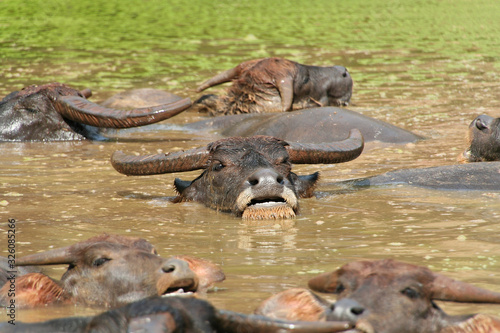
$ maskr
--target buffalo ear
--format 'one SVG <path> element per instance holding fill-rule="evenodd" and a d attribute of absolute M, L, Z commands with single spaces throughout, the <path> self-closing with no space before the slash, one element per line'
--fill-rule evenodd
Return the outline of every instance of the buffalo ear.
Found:
<path fill-rule="evenodd" d="M 313 192 L 319 179 L 319 172 L 316 172 L 310 175 L 298 176 L 295 174 L 291 175 L 294 182 L 297 193 L 298 196 L 302 198 L 308 198 L 313 196 Z"/>
<path fill-rule="evenodd" d="M 175 178 L 174 183 L 175 190 L 176 190 L 178 194 L 182 195 L 185 190 L 192 184 L 192 181 L 185 181 L 178 178 Z"/>

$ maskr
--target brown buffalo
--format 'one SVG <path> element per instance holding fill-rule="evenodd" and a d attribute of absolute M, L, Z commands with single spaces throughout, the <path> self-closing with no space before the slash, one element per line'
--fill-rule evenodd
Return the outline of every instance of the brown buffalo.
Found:
<path fill-rule="evenodd" d="M 115 235 L 100 235 L 67 247 L 27 256 L 16 260 L 16 266 L 37 265 L 69 265 L 59 282 L 41 273 L 32 273 L 21 276 L 16 279 L 15 293 L 16 307 L 33 307 L 41 305 L 60 303 L 65 304 L 78 304 L 102 306 L 116 306 L 154 295 L 161 295 L 178 291 L 191 292 L 206 290 L 212 283 L 224 280 L 223 272 L 213 264 L 207 261 L 190 257 L 179 257 L 163 258 L 158 256 L 153 246 L 144 239 Z M 9 304 L 9 283 L 0 290 L 0 303 Z"/>
<path fill-rule="evenodd" d="M 91 102 L 87 99 L 91 94 L 90 90 L 79 91 L 59 83 L 51 83 L 38 86 L 29 86 L 20 91 L 11 93 L 0 101 L 0 141 L 50 141 L 91 139 L 96 140 L 105 139 L 99 132 L 98 128 L 124 128 L 141 126 L 158 122 L 176 115 L 191 106 L 190 99 L 182 99 L 166 104 L 125 111 L 117 110 L 100 106 Z"/>
<path fill-rule="evenodd" d="M 500 118 L 496 118 L 486 115 L 480 115 L 473 120 L 469 126 L 468 137 L 468 147 L 464 153 L 458 158 L 465 162 L 479 162 L 500 161 Z"/>
<path fill-rule="evenodd" d="M 204 169 L 203 173 L 193 181 L 175 180 L 175 187 L 178 193 L 175 202 L 190 200 L 200 202 L 216 210 L 234 213 L 238 216 L 255 219 L 274 218 L 289 218 L 295 216 L 299 208 L 298 197 L 311 197 L 318 178 L 318 172 L 307 176 L 299 176 L 291 171 L 292 163 L 304 163 L 309 164 L 346 162 L 359 156 L 363 149 L 363 140 L 359 131 L 354 130 L 349 138 L 341 142 L 318 144 L 308 144 L 288 143 L 273 137 L 257 136 L 248 138 L 236 137 L 218 140 L 205 147 L 173 153 L 142 156 L 129 156 L 116 151 L 110 160 L 116 170 L 127 175 L 148 175 Z"/>
<path fill-rule="evenodd" d="M 152 332 L 207 333 L 264 333 L 303 332 L 316 333 L 341 332 L 353 326 L 346 322 L 307 322 L 275 320 L 260 316 L 246 315 L 224 310 L 218 310 L 206 301 L 194 298 L 180 297 L 160 297 L 156 296 L 138 301 L 93 317 L 77 317 L 57 319 L 39 323 L 16 323 L 16 325 L 0 324 L 0 331 L 6 333 L 42 333 L 65 332 L 80 333 L 97 332 Z"/>
<path fill-rule="evenodd" d="M 484 315 L 448 315 L 438 307 L 435 301 L 441 301 L 500 304 L 500 293 L 487 290 L 434 273 L 427 268 L 392 260 L 379 260 L 377 261 L 359 261 L 347 264 L 332 272 L 322 274 L 309 281 L 309 286 L 313 291 L 337 294 L 337 302 L 330 304 L 321 298 L 318 302 L 318 296 L 305 289 L 296 289 L 283 292 L 268 299 L 256 310 L 262 314 L 277 318 L 285 318 L 295 320 L 338 320 L 356 323 L 356 328 L 353 332 L 394 333 L 398 332 L 417 333 L 449 332 L 460 333 L 500 332 L 500 320 Z M 296 307 L 298 294 L 302 300 L 300 309 Z"/>
<path fill-rule="evenodd" d="M 323 67 L 303 65 L 289 60 L 278 58 L 266 58 L 247 61 L 240 64 L 234 68 L 219 74 L 200 85 L 197 90 L 199 92 L 216 85 L 226 82 L 232 81 L 232 85 L 227 91 L 226 95 L 219 97 L 212 95 L 204 96 L 196 103 L 200 110 L 207 111 L 213 115 L 226 114 L 273 112 L 289 111 L 320 106 L 334 106 L 347 105 L 351 99 L 353 82 L 351 77 L 346 68 L 341 66 Z"/>

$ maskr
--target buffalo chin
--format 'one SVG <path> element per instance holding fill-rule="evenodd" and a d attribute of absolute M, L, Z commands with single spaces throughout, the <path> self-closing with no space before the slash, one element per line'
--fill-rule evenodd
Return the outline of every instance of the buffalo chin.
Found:
<path fill-rule="evenodd" d="M 296 214 L 293 208 L 289 204 L 281 202 L 264 202 L 247 206 L 242 213 L 242 218 L 248 220 L 254 220 L 277 219 L 286 219 L 295 218 Z"/>

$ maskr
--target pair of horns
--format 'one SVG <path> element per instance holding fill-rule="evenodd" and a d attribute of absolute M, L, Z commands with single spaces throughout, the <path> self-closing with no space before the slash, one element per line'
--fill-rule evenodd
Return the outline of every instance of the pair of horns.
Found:
<path fill-rule="evenodd" d="M 116 151 L 111 158 L 111 162 L 114 168 L 119 172 L 128 175 L 149 175 L 189 171 L 206 168 L 209 160 L 210 154 L 208 147 L 203 147 L 179 152 L 138 156 L 127 155 L 120 151 Z M 308 144 L 291 143 L 285 146 L 289 155 L 290 162 L 297 164 L 340 163 L 352 160 L 359 156 L 363 150 L 364 144 L 363 138 L 359 130 L 353 129 L 346 140 L 332 143 Z"/>
<path fill-rule="evenodd" d="M 365 270 L 374 271 L 382 270 L 382 265 L 376 267 L 379 263 L 388 262 L 393 262 L 393 267 L 394 277 L 397 278 L 398 264 L 400 268 L 401 273 L 408 274 L 407 268 L 409 268 L 417 274 L 422 273 L 430 277 L 428 283 L 425 287 L 430 291 L 430 298 L 434 300 L 469 303 L 483 303 L 500 304 L 500 293 L 480 288 L 464 282 L 458 281 L 440 274 L 435 273 L 424 267 L 415 266 L 390 260 L 367 262 L 357 262 L 363 265 L 358 274 L 363 275 L 367 274 Z M 352 267 L 356 271 L 354 265 L 347 264 L 335 271 L 328 273 L 324 273 L 308 281 L 309 288 L 318 292 L 335 293 L 340 275 L 348 271 L 350 272 Z M 369 267 L 372 263 L 374 267 Z M 365 273 L 360 272 L 365 271 Z"/>
<path fill-rule="evenodd" d="M 82 97 L 76 96 L 57 96 L 54 101 L 54 107 L 62 116 L 73 121 L 84 124 L 97 127 L 118 128 L 125 128 L 141 126 L 158 122 L 172 117 L 192 106 L 189 97 L 172 103 L 159 105 L 154 107 L 140 108 L 126 111 L 107 108 L 93 103 Z M 85 90 L 81 92 L 84 97 L 90 96 L 90 91 Z"/>

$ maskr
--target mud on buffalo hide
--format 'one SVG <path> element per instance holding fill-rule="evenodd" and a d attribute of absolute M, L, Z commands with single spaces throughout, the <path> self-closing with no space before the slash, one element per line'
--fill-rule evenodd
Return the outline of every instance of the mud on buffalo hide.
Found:
<path fill-rule="evenodd" d="M 278 58 L 267 58 L 247 61 L 208 80 L 198 87 L 197 91 L 200 92 L 210 87 L 226 82 L 232 81 L 232 86 L 228 88 L 225 95 L 219 97 L 213 95 L 203 96 L 194 105 L 201 111 L 208 111 L 211 115 L 247 113 L 278 112 L 295 110 L 320 106 L 334 106 L 347 105 L 351 99 L 353 82 L 349 73 L 345 67 L 340 66 L 324 67 L 304 65 L 289 60 Z"/>
<path fill-rule="evenodd" d="M 141 108 L 124 111 L 108 108 L 92 103 L 86 99 L 92 94 L 88 89 L 79 91 L 59 83 L 51 83 L 37 86 L 29 86 L 20 91 L 9 94 L 0 102 L 0 141 L 45 141 L 95 139 L 100 140 L 105 139 L 99 132 L 98 128 L 102 127 L 117 128 L 126 128 L 146 125 L 167 119 L 187 109 L 191 104 L 190 99 L 184 99 L 171 103 L 159 105 L 152 107 Z"/>

